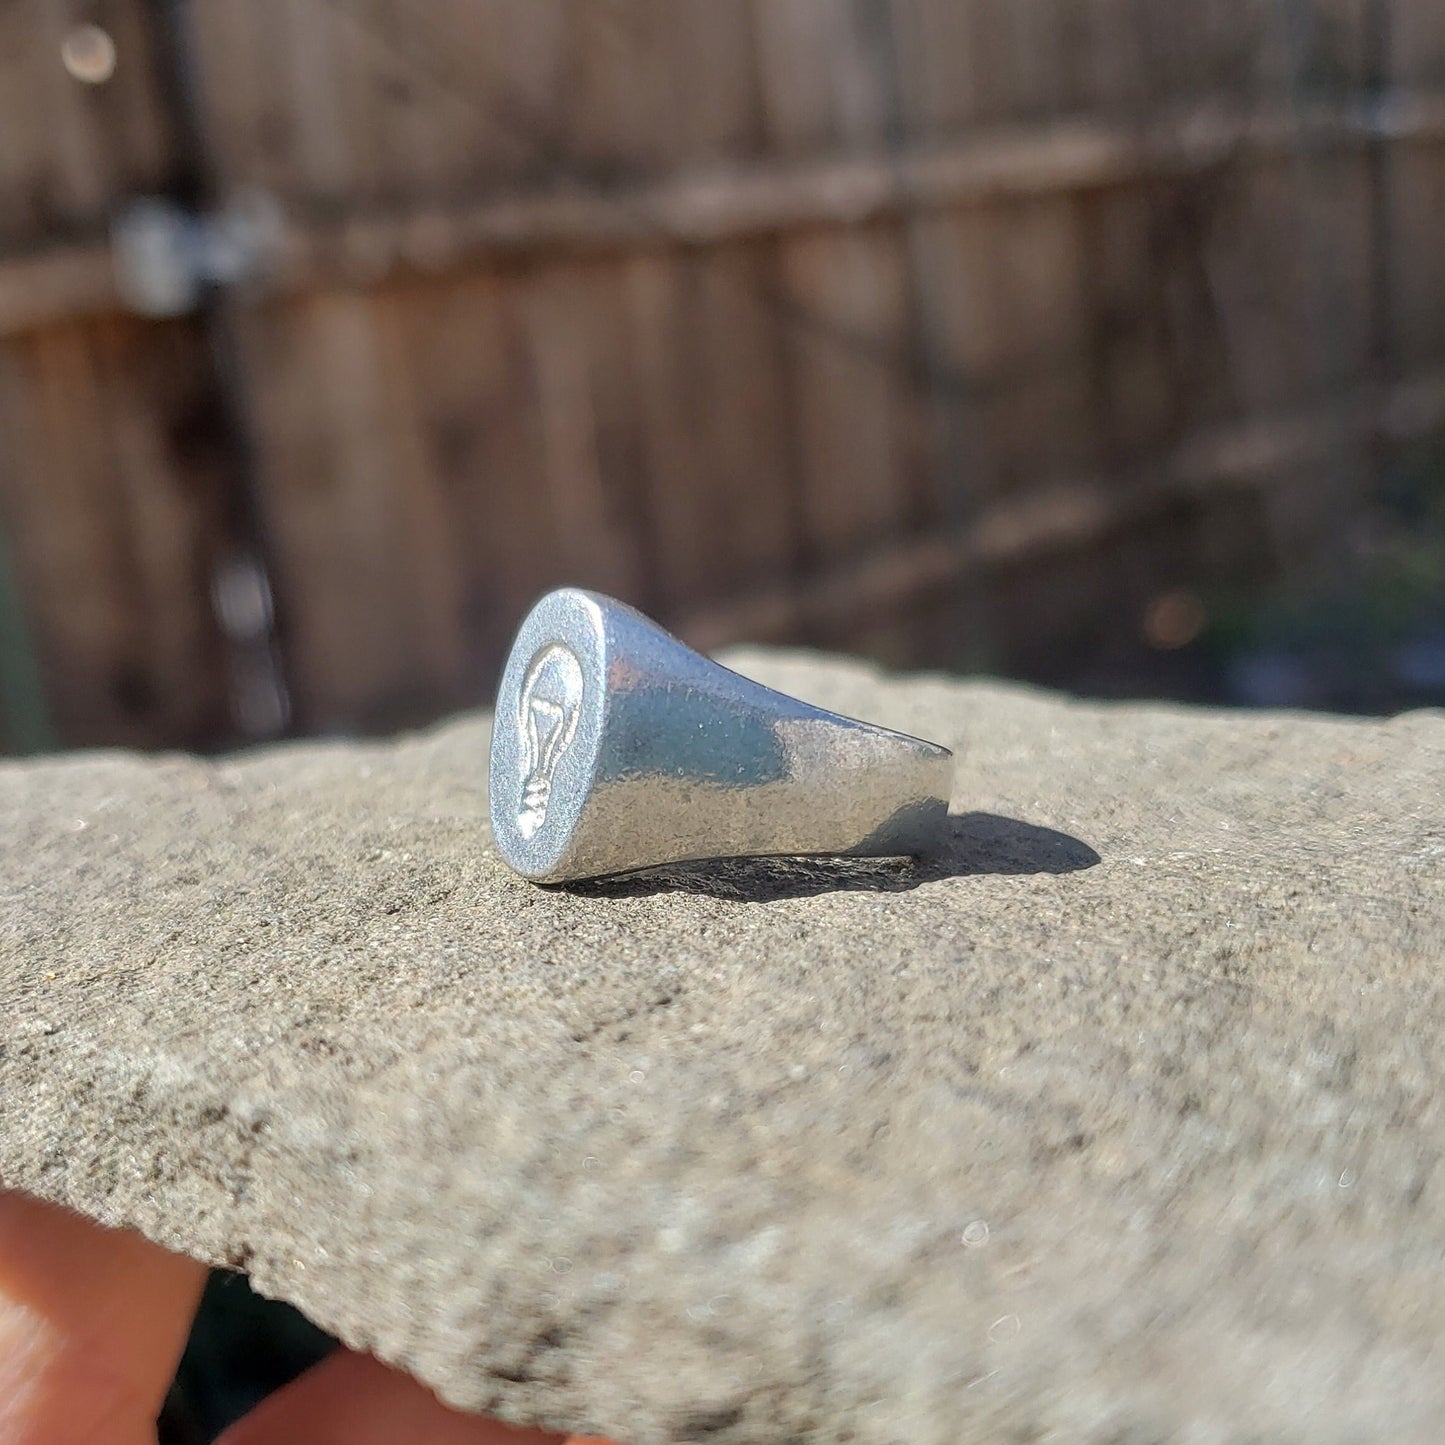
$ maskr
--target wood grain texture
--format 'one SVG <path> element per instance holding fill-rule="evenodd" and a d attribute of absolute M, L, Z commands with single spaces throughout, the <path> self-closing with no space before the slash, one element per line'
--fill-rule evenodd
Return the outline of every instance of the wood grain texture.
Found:
<path fill-rule="evenodd" d="M 48 693 L 49 710 L 61 739 L 72 744 L 171 742 L 200 747 L 228 735 L 224 644 L 210 607 L 210 578 L 229 541 L 217 476 L 218 463 L 200 339 L 189 325 L 106 321 L 59 326 L 0 348 L 0 526 L 7 536 Z"/>
<path fill-rule="evenodd" d="M 1140 537 L 1127 586 L 1103 562 L 1111 535 L 1084 515 L 1139 516 L 1138 489 L 1222 430 L 1242 436 L 1381 396 L 1376 428 L 1410 431 L 1445 353 L 1445 20 L 1428 0 L 606 0 L 192 0 L 203 158 L 222 196 L 258 189 L 276 201 L 283 223 L 263 281 L 227 301 L 243 343 L 236 385 L 256 421 L 254 485 L 301 727 L 377 728 L 487 695 L 513 620 L 549 584 L 586 582 L 678 619 L 768 617 L 769 635 L 867 647 L 897 661 L 920 636 L 1003 666 L 1029 626 L 1042 649 L 1073 636 L 1063 610 L 1023 603 L 1031 567 L 1052 567 L 1068 516 L 1080 526 L 1079 607 L 1123 608 L 1120 596 L 1217 549 L 1227 508 L 1191 504 Z M 212 367 L 193 322 L 145 326 L 125 317 L 105 231 L 119 206 L 184 181 L 157 58 L 157 8 L 137 0 L 0 5 L 0 334 L 10 426 L 0 438 L 0 509 L 61 719 L 78 735 L 176 742 L 197 735 L 211 701 L 126 722 L 105 688 L 139 656 L 164 698 L 215 698 L 215 673 L 190 683 L 204 580 L 219 478 L 162 454 L 167 409 L 203 392 Z M 1351 441 L 1317 464 L 1312 489 L 1256 467 L 1251 514 L 1273 541 L 1239 537 L 1250 568 L 1281 578 L 1376 477 L 1368 445 Z M 102 24 L 117 45 L 115 75 L 91 87 L 65 73 L 59 46 L 79 22 Z M 840 578 L 869 578 L 867 609 L 816 606 Z M 981 602 L 957 560 L 1015 569 Z M 107 525 L 61 535 L 97 493 Z"/>
<path fill-rule="evenodd" d="M 132 193 L 162 186 L 173 160 L 173 134 L 156 77 L 151 14 L 142 0 L 54 0 L 50 3 L 10 5 L 0 12 L 0 248 L 32 247 L 45 236 L 86 234 L 104 226 L 110 208 Z M 81 24 L 99 25 L 115 47 L 114 71 L 100 84 L 88 84 L 68 73 L 61 54 L 66 37 Z"/>

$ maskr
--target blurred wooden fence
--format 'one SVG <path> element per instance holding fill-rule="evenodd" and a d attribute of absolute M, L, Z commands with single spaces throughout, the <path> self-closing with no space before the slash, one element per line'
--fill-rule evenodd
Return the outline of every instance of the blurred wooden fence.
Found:
<path fill-rule="evenodd" d="M 1445 424 L 1445 7 L 1436 0 L 367 0 L 0 0 L 0 552 L 5 685 L 37 658 L 51 725 L 65 741 L 210 744 L 277 730 L 376 727 L 486 697 L 510 629 L 533 594 L 563 580 L 634 599 L 706 646 L 740 636 L 847 645 L 893 658 L 1017 664 L 1191 576 L 1258 575 L 1327 555 L 1389 442 Z M 38 739 L 11 697 L 12 743 Z M 134 204 L 147 196 L 175 203 L 160 221 Z M 165 228 L 197 217 L 189 249 Z"/>

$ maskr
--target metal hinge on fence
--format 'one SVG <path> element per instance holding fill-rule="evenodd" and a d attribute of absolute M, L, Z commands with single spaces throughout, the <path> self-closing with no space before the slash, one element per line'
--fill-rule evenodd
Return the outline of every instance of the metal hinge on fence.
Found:
<path fill-rule="evenodd" d="M 125 304 L 143 315 L 161 317 L 182 315 L 195 309 L 209 290 L 249 285 L 263 281 L 280 251 L 283 227 L 280 209 L 274 199 L 261 192 L 245 192 L 233 197 L 221 211 L 199 215 L 166 198 L 146 197 L 130 202 L 113 223 L 112 234 L 118 287 Z"/>

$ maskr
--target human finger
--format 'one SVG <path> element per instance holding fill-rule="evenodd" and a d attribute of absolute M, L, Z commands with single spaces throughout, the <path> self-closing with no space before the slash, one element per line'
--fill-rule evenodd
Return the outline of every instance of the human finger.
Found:
<path fill-rule="evenodd" d="M 61 1208 L 14 1193 L 0 1192 L 0 1445 L 154 1445 L 156 1420 L 183 1348 L 206 1275 L 203 1265 L 168 1252 L 132 1232 L 106 1229 Z"/>
<path fill-rule="evenodd" d="M 397 1440 L 416 1441 L 418 1445 L 563 1445 L 564 1437 L 533 1430 L 517 1430 L 496 1421 L 452 1411 L 417 1382 L 367 1356 L 341 1350 L 272 1395 L 222 1436 L 218 1445 L 394 1445 Z"/>

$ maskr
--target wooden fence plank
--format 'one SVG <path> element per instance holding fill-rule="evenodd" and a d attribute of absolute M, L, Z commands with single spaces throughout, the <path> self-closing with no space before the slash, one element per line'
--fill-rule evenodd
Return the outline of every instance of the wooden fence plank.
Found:
<path fill-rule="evenodd" d="M 85 97 L 92 107 L 92 124 L 110 150 L 110 187 L 106 202 L 163 188 L 175 163 L 175 135 L 159 78 L 155 7 L 142 0 L 100 0 L 88 11 L 111 38 L 117 54 L 114 77 Z"/>
<path fill-rule="evenodd" d="M 272 52 L 277 38 L 286 34 L 285 0 L 206 0 L 191 7 L 190 26 L 197 77 L 197 93 L 207 161 L 219 191 L 247 188 L 265 192 L 284 203 L 290 200 L 292 129 L 286 71 Z"/>
<path fill-rule="evenodd" d="M 1407 92 L 1416 90 L 1438 95 L 1445 87 L 1445 15 L 1439 5 L 1411 0 L 1377 0 L 1387 13 L 1388 49 L 1385 80 L 1393 88 Z"/>
<path fill-rule="evenodd" d="M 1115 122 L 1138 116 L 1148 84 L 1144 55 L 1148 41 L 1136 19 L 1138 0 L 1086 0 L 1082 18 L 1083 37 L 1074 61 L 1081 113 L 1099 115 Z"/>
<path fill-rule="evenodd" d="M 631 324 L 632 379 L 640 409 L 640 466 L 644 474 L 643 531 L 647 552 L 643 600 L 665 616 L 681 605 L 790 567 L 797 544 L 796 489 L 788 452 L 787 387 L 773 273 L 763 247 L 708 253 L 671 247 L 635 256 L 625 267 Z M 651 11 L 655 21 L 665 16 L 668 87 L 653 98 L 655 109 L 647 124 L 657 139 L 652 155 L 670 173 L 684 172 L 698 158 L 727 158 L 758 147 L 762 122 L 749 11 L 704 0 L 683 0 Z"/>
<path fill-rule="evenodd" d="M 757 53 L 751 13 L 743 0 L 720 5 L 714 0 L 674 0 L 668 11 L 674 21 L 674 97 L 682 103 L 681 135 L 667 158 L 673 167 L 733 163 L 758 156 L 763 144 L 760 88 L 756 68 Z"/>
<path fill-rule="evenodd" d="M 635 330 L 635 382 L 640 403 L 654 589 L 646 597 L 662 614 L 790 570 L 798 543 L 793 481 L 788 465 L 780 325 L 765 298 L 770 275 L 760 256 L 744 254 L 714 257 L 638 257 L 627 264 L 627 283 Z"/>
<path fill-rule="evenodd" d="M 40 235 L 53 230 L 75 235 L 102 228 L 114 203 L 133 191 L 163 187 L 173 161 L 171 133 L 161 112 L 151 33 L 152 17 L 141 0 L 108 0 L 88 5 L 75 0 L 55 0 L 48 4 L 15 6 L 0 16 L 0 245 L 33 244 Z M 64 58 L 66 42 L 82 24 L 98 27 L 97 46 L 94 68 L 68 73 Z"/>
<path fill-rule="evenodd" d="M 226 544 L 225 523 L 213 477 L 199 337 L 185 324 L 157 328 L 125 320 L 58 327 L 0 348 L 0 421 L 3 425 L 5 464 L 0 466 L 0 512 L 44 675 L 50 711 L 61 737 L 70 744 L 165 742 L 196 747 L 228 735 L 224 650 L 206 592 L 211 573 Z"/>
<path fill-rule="evenodd" d="M 836 86 L 832 65 L 839 43 L 828 30 L 830 18 L 836 31 L 843 28 L 852 5 L 833 5 L 831 17 L 817 0 L 753 0 L 752 22 L 757 39 L 760 94 L 766 136 L 772 148 L 786 154 L 816 154 L 829 147 L 835 134 L 834 93 Z"/>
<path fill-rule="evenodd" d="M 397 539 L 406 559 L 398 583 L 410 593 L 404 613 L 415 654 L 413 665 L 421 711 L 434 696 L 466 702 L 480 694 L 466 687 L 469 658 L 465 628 L 465 590 L 470 561 L 460 551 L 452 504 L 430 459 L 426 426 L 434 377 L 417 364 L 415 298 L 405 289 L 375 294 L 370 305 L 377 334 L 384 424 L 392 443 L 391 469 L 385 481 L 398 515 Z"/>
<path fill-rule="evenodd" d="M 458 581 L 448 553 L 450 528 L 435 494 L 436 475 L 422 466 L 404 378 L 408 363 L 387 298 L 330 293 L 250 318 L 243 331 L 246 357 L 259 380 L 258 423 L 268 441 L 259 482 L 294 680 L 294 702 L 302 724 L 314 727 L 372 726 L 416 716 L 420 699 L 446 694 L 460 667 Z"/>
<path fill-rule="evenodd" d="M 127 541 L 126 601 L 116 609 L 136 629 L 129 675 L 118 679 L 118 696 L 137 713 L 136 736 L 156 728 L 198 742 L 231 728 L 226 712 L 225 648 L 213 611 L 209 586 L 230 542 L 223 499 L 228 483 L 220 440 L 210 428 L 214 398 L 206 393 L 205 371 L 191 370 L 193 392 L 165 395 L 197 362 L 202 338 L 191 329 L 171 324 L 137 346 L 146 329 L 124 319 L 93 327 L 94 364 L 102 390 L 98 418 L 104 455 L 91 475 L 114 491 L 118 529 Z"/>
<path fill-rule="evenodd" d="M 1445 298 L 1440 293 L 1445 280 L 1445 256 L 1441 218 L 1445 213 L 1445 147 L 1417 141 L 1393 145 L 1382 163 L 1386 190 L 1383 270 L 1390 286 L 1388 331 L 1394 347 L 1391 363 L 1406 374 L 1445 355 Z M 1411 3 L 1407 0 L 1388 0 L 1387 94 L 1445 94 L 1445 13 L 1439 5 Z"/>
<path fill-rule="evenodd" d="M 992 426 L 992 389 L 1004 359 L 1006 317 L 1000 305 L 994 270 L 997 239 L 992 215 L 974 208 L 960 208 L 917 216 L 909 225 L 910 262 L 918 293 L 924 300 L 919 309 L 920 386 L 927 400 L 928 471 L 935 519 L 957 528 L 991 494 L 999 489 L 1003 461 Z"/>
<path fill-rule="evenodd" d="M 373 143 L 363 108 L 370 88 L 365 83 L 360 43 L 332 6 L 312 0 L 262 0 L 277 8 L 274 20 L 280 40 L 277 62 L 282 85 L 281 108 L 289 138 L 282 154 L 292 167 L 291 177 L 283 183 L 283 195 L 303 195 L 324 206 L 374 196 Z"/>
<path fill-rule="evenodd" d="M 51 160 L 49 201 L 61 222 L 75 225 L 99 214 L 114 190 L 105 153 L 105 137 L 99 134 L 92 115 L 95 98 L 90 88 L 68 75 L 61 63 L 62 47 L 70 29 L 81 20 L 82 7 L 72 2 L 42 7 L 36 38 L 38 44 L 31 62 L 39 72 L 36 96 L 41 108 L 37 121 L 49 139 L 48 152 Z"/>
<path fill-rule="evenodd" d="M 784 242 L 782 311 L 793 365 L 807 547 L 820 558 L 849 552 L 907 526 L 910 500 L 903 472 L 909 440 L 900 429 L 908 410 L 907 294 L 901 251 L 896 234 L 875 230 L 842 235 L 803 235 Z"/>
<path fill-rule="evenodd" d="M 993 214 L 991 274 L 1000 291 L 1003 320 L 995 373 L 987 377 L 989 431 L 994 438 L 1001 487 L 1016 488 L 1032 478 L 1095 466 L 1099 452 L 1091 408 L 1089 323 L 1078 204 L 1072 197 L 1028 199 Z"/>
<path fill-rule="evenodd" d="M 909 376 L 911 300 L 903 235 L 894 226 L 790 234 L 778 243 L 779 316 L 787 330 L 805 553 L 811 565 L 864 547 L 877 537 L 895 534 L 916 521 L 918 442 L 922 429 Z M 767 0 L 753 10 L 759 40 L 764 121 L 774 151 L 784 156 L 808 154 L 828 145 L 879 151 L 896 139 L 901 119 L 894 102 L 892 45 L 878 44 L 878 8 L 820 0 Z"/>
<path fill-rule="evenodd" d="M 1193 429 L 1223 415 L 1227 409 L 1227 340 L 1214 307 L 1207 265 L 1208 216 L 1194 217 L 1174 186 L 1165 182 L 1151 187 L 1114 188 L 1091 193 L 1080 202 L 1080 221 L 1089 310 L 1089 355 L 1085 360 L 1091 380 L 1091 409 L 1104 466 L 1126 468 L 1175 445 Z"/>
<path fill-rule="evenodd" d="M 585 584 L 623 595 L 638 595 L 638 540 L 627 528 L 631 499 L 624 491 L 631 479 L 618 463 L 617 450 L 628 448 L 624 304 L 615 287 L 581 266 L 563 265 L 528 276 L 519 301 L 542 446 L 543 469 L 537 481 L 550 495 L 553 522 L 552 545 L 557 563 Z"/>
<path fill-rule="evenodd" d="M 975 6 L 971 0 L 893 0 L 892 31 L 899 81 L 900 108 L 911 144 L 936 144 L 956 136 L 964 127 L 976 123 L 980 113 L 978 53 L 975 36 Z"/>
<path fill-rule="evenodd" d="M 567 144 L 570 101 L 568 83 L 573 43 L 566 0 L 540 0 L 525 6 L 515 0 L 453 0 L 428 36 L 428 52 L 413 54 L 413 67 L 441 77 L 455 146 L 448 182 L 462 194 L 485 193 L 494 187 L 537 182 L 571 163 Z M 405 31 L 415 23 L 398 16 L 397 26 Z M 406 16 L 415 16 L 415 6 L 403 6 Z"/>
<path fill-rule="evenodd" d="M 446 490 L 464 550 L 465 612 L 473 681 L 488 689 L 518 616 L 544 589 L 571 580 L 574 557 L 557 544 L 565 531 L 570 548 L 579 543 L 557 512 L 546 465 L 545 439 L 525 306 L 515 276 L 481 272 L 457 286 L 449 283 L 431 287 L 430 311 L 416 316 L 413 341 L 419 396 L 425 394 L 433 465 Z"/>
<path fill-rule="evenodd" d="M 570 31 L 572 77 L 567 89 L 568 151 L 586 173 L 615 178 L 658 171 L 673 151 L 676 131 L 658 126 L 686 78 L 678 76 L 673 18 L 657 0 L 615 0 L 606 6 L 584 6 L 574 11 Z"/>
<path fill-rule="evenodd" d="M 537 408 L 510 283 L 481 272 L 462 281 L 411 287 L 397 293 L 395 304 L 406 339 L 403 350 L 408 398 L 424 457 L 421 462 L 435 486 L 434 516 L 449 532 L 435 541 L 440 566 L 448 578 L 460 634 L 460 670 L 445 674 L 443 695 L 462 703 L 488 694 L 495 680 L 494 667 L 523 608 L 546 586 L 567 576 L 553 550 L 554 520 L 546 482 Z"/>
<path fill-rule="evenodd" d="M 1445 244 L 1442 240 L 1442 219 L 1445 215 L 1445 146 L 1401 145 L 1394 148 L 1388 161 L 1387 262 L 1391 286 L 1389 331 L 1393 344 L 1392 365 L 1406 375 L 1445 358 L 1445 296 L 1441 295 L 1445 276 Z"/>
<path fill-rule="evenodd" d="M 1068 92 L 1064 79 L 1065 6 L 1057 0 L 1011 0 L 1004 8 L 1007 14 L 1005 53 L 1009 88 L 1007 111 L 1013 117 L 1043 117 L 1058 113 L 1065 108 Z"/>

